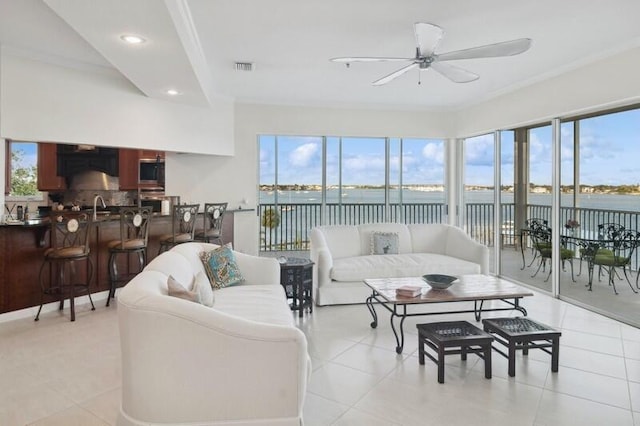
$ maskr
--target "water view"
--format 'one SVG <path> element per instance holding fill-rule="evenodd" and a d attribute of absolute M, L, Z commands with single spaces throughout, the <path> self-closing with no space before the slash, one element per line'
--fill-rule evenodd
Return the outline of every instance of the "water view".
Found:
<path fill-rule="evenodd" d="M 582 208 L 640 212 L 640 194 L 603 194 L 595 193 L 593 194 L 580 194 L 578 204 Z M 384 203 L 384 189 L 367 189 L 350 187 L 342 189 L 342 203 L 347 204 L 359 203 L 365 204 Z M 278 204 L 320 204 L 322 199 L 321 190 L 278 190 Z M 410 190 L 404 189 L 402 196 L 402 201 L 407 204 L 424 203 L 428 204 L 445 202 L 446 194 L 442 191 Z M 477 190 L 475 191 L 465 191 L 465 200 L 469 203 L 493 203 L 493 190 Z M 551 206 L 551 194 L 529 193 L 529 204 Z M 260 191 L 260 204 L 275 204 L 275 191 Z M 339 190 L 330 188 L 327 192 L 327 203 L 337 203 L 339 199 Z M 573 194 L 562 194 L 561 199 L 562 206 L 569 207 L 573 205 Z M 502 192 L 502 203 L 514 203 L 513 192 Z M 390 190 L 390 202 L 396 204 L 399 200 L 398 190 Z"/>

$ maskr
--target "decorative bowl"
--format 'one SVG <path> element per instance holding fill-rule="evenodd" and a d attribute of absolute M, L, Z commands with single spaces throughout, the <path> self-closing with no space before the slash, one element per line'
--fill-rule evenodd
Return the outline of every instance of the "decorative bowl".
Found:
<path fill-rule="evenodd" d="M 446 289 L 452 285 L 458 278 L 454 276 L 445 275 L 441 274 L 428 274 L 422 276 L 422 279 L 434 289 L 441 290 Z"/>

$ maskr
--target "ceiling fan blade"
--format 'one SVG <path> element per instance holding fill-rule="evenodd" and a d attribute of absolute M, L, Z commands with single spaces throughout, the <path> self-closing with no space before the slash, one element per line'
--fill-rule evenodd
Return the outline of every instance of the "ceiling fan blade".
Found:
<path fill-rule="evenodd" d="M 437 60 L 444 61 L 465 59 L 484 58 L 516 55 L 524 52 L 530 48 L 531 44 L 531 39 L 527 38 L 513 40 L 471 48 L 449 52 L 437 55 Z"/>
<path fill-rule="evenodd" d="M 431 56 L 434 52 L 444 34 L 444 32 L 442 28 L 436 25 L 428 23 L 415 23 L 414 28 L 419 55 L 425 57 Z"/>
<path fill-rule="evenodd" d="M 342 63 L 363 62 L 405 62 L 412 61 L 416 58 L 401 58 L 379 57 L 340 57 L 338 58 L 334 58 L 330 59 L 330 61 Z"/>
<path fill-rule="evenodd" d="M 476 74 L 461 68 L 448 64 L 439 62 L 435 62 L 431 64 L 430 68 L 432 68 L 450 80 L 456 83 L 465 83 L 477 80 L 480 77 Z"/>
<path fill-rule="evenodd" d="M 376 86 L 383 85 L 391 81 L 409 71 L 414 68 L 418 67 L 418 63 L 413 63 L 400 69 L 384 77 L 373 82 L 372 85 Z"/>

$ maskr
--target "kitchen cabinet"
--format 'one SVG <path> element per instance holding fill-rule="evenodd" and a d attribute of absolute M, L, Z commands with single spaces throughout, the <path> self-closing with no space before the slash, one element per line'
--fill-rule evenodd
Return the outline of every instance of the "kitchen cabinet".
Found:
<path fill-rule="evenodd" d="M 58 191 L 66 189 L 66 182 L 64 177 L 58 176 L 57 169 L 57 144 L 51 143 L 38 143 L 37 174 L 37 186 L 39 191 Z"/>
<path fill-rule="evenodd" d="M 119 182 L 120 190 L 138 190 L 138 178 L 139 156 L 140 150 L 134 149 L 127 149 L 121 148 L 119 151 Z"/>
<path fill-rule="evenodd" d="M 164 159 L 165 157 L 165 151 L 145 150 L 139 150 L 140 159 L 158 159 L 156 158 Z"/>

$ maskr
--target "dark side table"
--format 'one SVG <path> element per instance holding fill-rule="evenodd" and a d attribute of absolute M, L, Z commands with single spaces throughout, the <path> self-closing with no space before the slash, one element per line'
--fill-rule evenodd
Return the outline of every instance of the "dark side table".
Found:
<path fill-rule="evenodd" d="M 528 355 L 529 349 L 539 349 L 551 355 L 551 372 L 558 372 L 559 360 L 559 340 L 562 333 L 546 325 L 534 321 L 528 318 L 518 317 L 508 318 L 492 318 L 482 320 L 485 331 L 493 335 L 498 343 L 503 344 L 508 350 L 507 354 L 495 347 L 493 348 L 508 359 L 508 375 L 511 377 L 515 376 L 515 371 L 516 351 L 521 349 L 524 356 Z"/>
<path fill-rule="evenodd" d="M 293 257 L 287 257 L 285 258 L 280 258 L 281 276 L 280 281 L 285 289 L 288 298 L 292 299 L 290 306 L 292 310 L 299 310 L 299 317 L 303 317 L 304 308 L 309 307 L 309 313 L 313 313 L 312 280 L 312 272 L 314 263 L 309 259 Z"/>
<path fill-rule="evenodd" d="M 418 334 L 419 364 L 424 365 L 426 356 L 436 363 L 438 367 L 438 383 L 444 383 L 445 355 L 460 354 L 463 361 L 467 359 L 467 353 L 474 353 L 484 360 L 485 378 L 490 379 L 492 375 L 491 345 L 494 339 L 492 335 L 478 328 L 466 321 L 447 321 L 421 324 L 417 324 Z M 426 346 L 436 352 L 436 357 L 426 351 Z"/>

